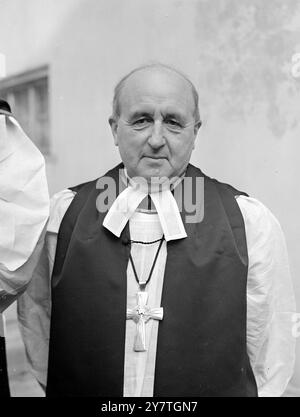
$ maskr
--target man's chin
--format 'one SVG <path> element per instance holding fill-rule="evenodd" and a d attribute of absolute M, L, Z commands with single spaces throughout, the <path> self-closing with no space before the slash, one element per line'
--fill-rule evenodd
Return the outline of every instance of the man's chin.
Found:
<path fill-rule="evenodd" d="M 148 183 L 153 182 L 151 183 L 155 182 L 160 181 L 166 178 L 169 178 L 170 174 L 167 170 L 153 169 L 149 170 L 145 170 L 140 172 L 138 176 L 139 176 L 145 179 Z"/>
<path fill-rule="evenodd" d="M 139 167 L 137 176 L 140 176 L 144 178 L 148 181 L 154 180 L 158 178 L 168 178 L 171 174 L 171 170 L 169 169 L 169 165 L 167 159 L 159 159 L 143 158 Z"/>

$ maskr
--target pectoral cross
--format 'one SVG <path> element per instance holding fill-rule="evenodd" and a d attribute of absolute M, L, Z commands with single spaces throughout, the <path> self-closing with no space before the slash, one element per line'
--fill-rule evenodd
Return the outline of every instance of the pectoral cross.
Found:
<path fill-rule="evenodd" d="M 155 308 L 150 308 L 147 304 L 148 296 L 148 292 L 141 291 L 137 293 L 137 305 L 132 309 L 127 309 L 127 319 L 132 319 L 136 324 L 136 332 L 134 344 L 134 351 L 141 352 L 146 351 L 146 333 L 145 324 L 151 319 L 162 320 L 163 316 L 163 307 Z"/>

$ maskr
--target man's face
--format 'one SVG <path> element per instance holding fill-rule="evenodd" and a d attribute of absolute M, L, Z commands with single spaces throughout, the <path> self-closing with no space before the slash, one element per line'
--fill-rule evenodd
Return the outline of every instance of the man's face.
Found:
<path fill-rule="evenodd" d="M 118 146 L 122 160 L 130 177 L 142 177 L 150 181 L 151 177 L 166 177 L 170 178 L 182 175 L 190 159 L 199 126 L 195 121 L 194 116 L 195 105 L 190 86 L 185 79 L 170 71 L 154 71 L 144 70 L 133 74 L 126 82 L 120 94 L 120 116 L 118 120 L 110 120 L 116 146 Z"/>

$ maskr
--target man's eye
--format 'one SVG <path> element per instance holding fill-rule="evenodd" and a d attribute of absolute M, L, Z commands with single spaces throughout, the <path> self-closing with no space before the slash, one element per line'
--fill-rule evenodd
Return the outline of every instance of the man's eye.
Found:
<path fill-rule="evenodd" d="M 176 120 L 173 119 L 169 119 L 165 121 L 166 124 L 171 127 L 176 129 L 180 129 L 182 127 L 180 123 Z"/>
<path fill-rule="evenodd" d="M 143 126 L 149 123 L 151 123 L 151 120 L 147 118 L 143 118 L 136 120 L 134 123 L 135 126 Z"/>

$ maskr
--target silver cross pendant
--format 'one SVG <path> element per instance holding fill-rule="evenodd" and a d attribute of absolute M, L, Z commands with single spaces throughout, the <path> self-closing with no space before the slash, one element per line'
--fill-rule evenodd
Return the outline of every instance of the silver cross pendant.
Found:
<path fill-rule="evenodd" d="M 161 320 L 163 319 L 163 307 L 155 308 L 150 308 L 147 304 L 148 296 L 148 292 L 141 291 L 137 293 L 137 305 L 132 309 L 127 309 L 127 314 L 126 319 L 132 319 L 136 324 L 136 332 L 134 344 L 134 351 L 139 352 L 146 351 L 146 332 L 145 325 L 150 319 Z"/>

